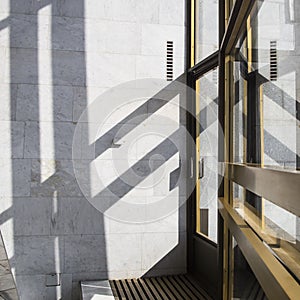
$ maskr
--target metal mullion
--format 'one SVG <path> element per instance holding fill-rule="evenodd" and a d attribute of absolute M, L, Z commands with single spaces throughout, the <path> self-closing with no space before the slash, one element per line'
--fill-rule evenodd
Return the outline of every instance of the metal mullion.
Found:
<path fill-rule="evenodd" d="M 204 59 L 188 70 L 188 72 L 192 77 L 195 80 L 199 79 L 203 75 L 217 67 L 218 67 L 219 61 L 219 51 L 215 51 L 215 52 L 211 54 L 211 55 Z"/>
<path fill-rule="evenodd" d="M 255 1 L 247 0 L 236 0 L 236 1 L 232 10 L 226 31 L 223 37 L 222 43 L 221 44 L 220 51 L 226 54 L 229 54 L 235 45 L 238 39 L 240 31 L 241 31 L 243 24 L 245 24 L 247 16 L 250 14 L 251 9 L 255 3 Z"/>
<path fill-rule="evenodd" d="M 259 196 L 263 197 L 278 206 L 288 211 L 297 216 L 300 216 L 299 198 L 300 190 L 300 171 L 287 171 L 278 169 L 264 168 L 240 164 L 228 164 L 229 176 L 228 180 L 233 181 Z"/>
<path fill-rule="evenodd" d="M 299 285 L 292 276 L 269 250 L 256 234 L 229 204 L 219 198 L 219 211 L 224 221 L 228 226 L 244 256 L 254 273 L 264 291 L 269 299 L 299 299 L 300 289 Z"/>

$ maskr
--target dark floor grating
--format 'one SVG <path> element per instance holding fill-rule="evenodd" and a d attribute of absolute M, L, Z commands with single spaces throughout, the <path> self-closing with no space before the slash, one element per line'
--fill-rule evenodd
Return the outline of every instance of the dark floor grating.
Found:
<path fill-rule="evenodd" d="M 115 280 L 110 281 L 110 283 L 115 299 L 144 299 L 167 300 L 186 299 L 184 300 L 193 299 L 211 299 L 197 284 L 192 278 L 186 275 L 177 275 L 175 276 L 167 276 L 143 278 L 137 279 Z"/>

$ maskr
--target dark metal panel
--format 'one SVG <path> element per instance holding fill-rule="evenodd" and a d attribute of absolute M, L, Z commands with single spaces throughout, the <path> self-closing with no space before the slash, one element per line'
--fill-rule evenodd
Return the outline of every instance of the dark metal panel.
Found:
<path fill-rule="evenodd" d="M 214 243 L 199 235 L 194 235 L 193 242 L 193 264 L 190 269 L 190 273 L 200 282 L 202 287 L 213 299 L 217 299 L 218 275 L 218 258 L 217 245 Z"/>
<path fill-rule="evenodd" d="M 290 172 L 282 170 L 270 169 L 251 166 L 236 164 L 228 164 L 229 172 L 229 179 L 244 187 L 257 195 L 262 197 L 298 216 L 300 216 L 300 207 L 299 203 L 300 187 L 300 172 L 298 171 Z"/>
<path fill-rule="evenodd" d="M 228 54 L 230 53 L 232 49 L 235 45 L 238 39 L 240 31 L 241 31 L 243 24 L 245 24 L 247 18 L 251 9 L 255 3 L 255 1 L 251 0 L 236 0 L 229 21 L 227 29 L 222 41 L 220 49 L 222 53 Z"/>

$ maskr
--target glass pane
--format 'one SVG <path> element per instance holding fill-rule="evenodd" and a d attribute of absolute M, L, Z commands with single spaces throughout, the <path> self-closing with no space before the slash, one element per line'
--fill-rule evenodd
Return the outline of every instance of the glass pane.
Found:
<path fill-rule="evenodd" d="M 233 260 L 232 268 L 233 268 L 232 272 L 233 276 L 232 281 L 232 286 L 231 299 L 267 299 L 262 288 L 256 278 L 234 238 L 232 238 L 232 262 Z"/>
<path fill-rule="evenodd" d="M 274 204 L 266 199 L 259 197 L 261 208 L 261 214 L 251 206 L 247 200 L 248 195 L 246 190 L 242 187 L 236 184 L 233 184 L 233 204 L 234 208 L 243 218 L 248 224 L 258 235 L 272 250 L 281 260 L 292 274 L 300 279 L 300 238 L 299 234 L 300 230 L 300 218 Z"/>
<path fill-rule="evenodd" d="M 218 0 L 196 0 L 195 3 L 195 63 L 197 63 L 214 52 L 218 49 L 218 39 L 219 41 L 218 32 Z"/>
<path fill-rule="evenodd" d="M 300 75 L 299 71 L 300 47 L 300 1 L 278 1 L 266 0 L 264 1 L 256 1 L 251 16 L 247 21 L 245 32 L 241 37 L 232 55 L 235 59 L 234 68 L 234 108 L 233 112 L 234 150 L 234 161 L 239 162 L 257 164 L 265 166 L 274 166 L 295 169 L 299 169 L 300 161 L 299 157 L 300 151 L 300 128 L 299 124 L 300 110 Z"/>
<path fill-rule="evenodd" d="M 196 82 L 197 93 L 197 101 L 196 106 L 197 112 L 200 116 L 200 125 L 197 129 L 198 136 L 197 141 L 198 170 L 197 193 L 197 231 L 205 235 L 217 243 L 217 193 L 218 187 L 217 183 L 218 177 L 218 151 L 217 153 L 218 145 L 218 68 L 207 73 Z"/>

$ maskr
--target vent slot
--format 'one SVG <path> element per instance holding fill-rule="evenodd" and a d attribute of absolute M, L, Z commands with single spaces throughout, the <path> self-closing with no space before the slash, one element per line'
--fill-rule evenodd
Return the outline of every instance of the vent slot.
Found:
<path fill-rule="evenodd" d="M 167 45 L 166 62 L 166 80 L 168 81 L 172 81 L 173 79 L 173 41 L 167 41 Z"/>
<path fill-rule="evenodd" d="M 277 65 L 277 41 L 270 41 L 270 80 L 272 81 L 276 81 L 277 79 L 278 74 Z"/>

